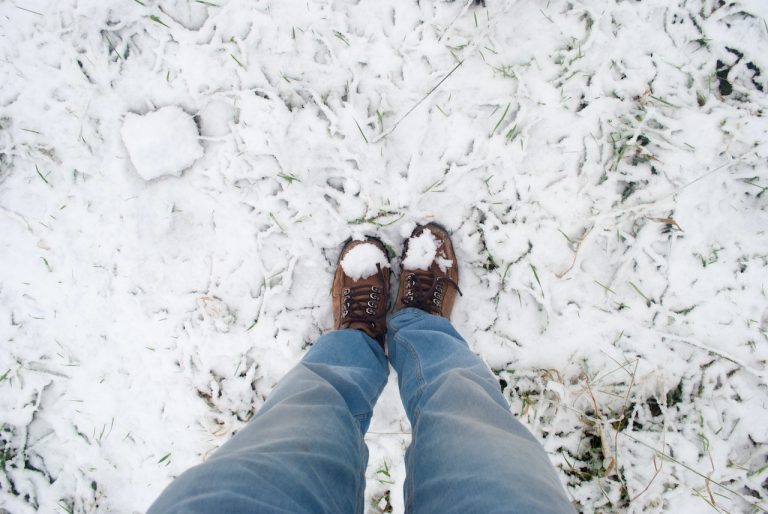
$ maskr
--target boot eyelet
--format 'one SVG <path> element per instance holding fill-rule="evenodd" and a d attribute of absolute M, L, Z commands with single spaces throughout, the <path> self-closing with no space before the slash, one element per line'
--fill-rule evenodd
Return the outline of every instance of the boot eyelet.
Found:
<path fill-rule="evenodd" d="M 440 305 L 440 301 L 436 298 L 434 298 L 432 302 L 434 305 L 438 306 Z"/>
<path fill-rule="evenodd" d="M 376 300 L 380 299 L 380 295 L 374 292 L 375 293 L 371 293 L 369 296 L 372 300 Z"/>
<path fill-rule="evenodd" d="M 368 307 L 370 308 L 366 308 L 365 312 L 370 315 L 374 315 L 375 313 L 375 312 L 372 308 Z"/>
<path fill-rule="evenodd" d="M 380 288 L 376 286 L 372 286 L 371 289 L 373 293 L 380 293 L 382 292 L 381 288 Z"/>
<path fill-rule="evenodd" d="M 377 308 L 377 303 L 372 300 L 371 300 L 367 302 L 367 304 L 368 306 L 374 309 Z"/>
<path fill-rule="evenodd" d="M 351 294 L 351 290 L 348 288 L 344 288 L 342 294 L 345 296 L 349 296 Z"/>

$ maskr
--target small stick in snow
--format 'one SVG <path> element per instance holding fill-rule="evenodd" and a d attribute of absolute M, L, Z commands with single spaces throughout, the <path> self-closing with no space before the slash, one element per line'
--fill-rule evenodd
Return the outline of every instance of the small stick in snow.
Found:
<path fill-rule="evenodd" d="M 417 102 L 402 116 L 394 123 L 392 127 L 377 137 L 373 142 L 377 143 L 393 132 L 403 120 L 407 117 L 427 98 L 445 82 L 463 63 L 465 61 L 459 61 L 448 73 Z"/>

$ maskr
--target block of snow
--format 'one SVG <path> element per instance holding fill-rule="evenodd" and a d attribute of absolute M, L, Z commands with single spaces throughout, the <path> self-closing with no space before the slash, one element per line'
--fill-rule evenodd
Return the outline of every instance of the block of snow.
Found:
<path fill-rule="evenodd" d="M 357 245 L 348 251 L 340 263 L 345 274 L 354 280 L 358 280 L 370 277 L 377 272 L 377 264 L 382 268 L 389 267 L 387 256 L 376 245 L 369 243 L 363 243 Z"/>
<path fill-rule="evenodd" d="M 179 176 L 183 170 L 192 165 L 194 161 L 203 155 L 203 149 L 199 141 L 198 129 L 192 117 L 177 106 L 168 106 L 144 115 L 132 113 L 127 114 L 121 131 L 121 135 L 130 159 L 138 173 L 145 181 L 168 175 Z"/>

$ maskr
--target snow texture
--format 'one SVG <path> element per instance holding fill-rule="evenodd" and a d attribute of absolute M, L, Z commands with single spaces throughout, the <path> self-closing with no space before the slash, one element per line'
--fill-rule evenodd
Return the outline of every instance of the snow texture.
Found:
<path fill-rule="evenodd" d="M 464 294 L 453 309 L 455 327 L 491 367 L 514 414 L 542 442 L 579 512 L 763 512 L 768 494 L 768 98 L 768 3 L 764 0 L 587 0 L 388 1 L 374 0 L 141 0 L 15 0 L 0 5 L 0 512 L 142 513 L 172 478 L 205 459 L 248 421 L 277 383 L 333 321 L 328 292 L 341 246 L 351 236 L 375 235 L 397 249 L 417 223 L 438 222 L 452 232 Z M 135 171 L 120 135 L 125 119 L 171 106 L 193 116 L 204 152 L 178 179 L 144 181 Z M 368 432 L 367 513 L 403 512 L 404 452 L 411 434 L 392 373 Z M 193 155 L 177 140 L 166 151 L 180 161 Z"/>
<path fill-rule="evenodd" d="M 417 236 L 411 237 L 408 242 L 408 249 L 402 261 L 403 268 L 407 270 L 427 270 L 436 261 L 440 269 L 444 272 L 454 264 L 443 255 L 438 255 L 438 251 L 441 244 L 430 230 L 424 230 Z"/>
<path fill-rule="evenodd" d="M 121 134 L 130 159 L 139 175 L 146 181 L 167 175 L 180 176 L 183 170 L 193 164 L 203 153 L 203 149 L 198 140 L 198 130 L 193 119 L 178 107 L 168 106 L 142 116 L 134 113 L 126 114 Z M 220 128 L 208 126 L 206 132 L 215 134 L 221 132 Z"/>
<path fill-rule="evenodd" d="M 350 249 L 341 261 L 341 265 L 345 274 L 354 280 L 358 280 L 367 278 L 375 274 L 378 270 L 377 266 L 383 269 L 390 266 L 386 255 L 382 250 L 373 244 L 369 243 L 361 243 Z"/>

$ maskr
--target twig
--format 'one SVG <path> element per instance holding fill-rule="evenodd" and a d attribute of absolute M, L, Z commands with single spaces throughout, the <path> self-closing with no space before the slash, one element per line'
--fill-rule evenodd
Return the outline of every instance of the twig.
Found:
<path fill-rule="evenodd" d="M 576 261 L 578 257 L 579 251 L 583 243 L 594 227 L 594 223 L 593 225 L 587 228 L 581 237 L 577 240 L 573 258 L 571 265 L 564 271 L 562 273 L 556 274 L 557 278 L 563 278 L 566 274 L 572 270 L 575 265 Z"/>
<path fill-rule="evenodd" d="M 755 508 L 767 514 L 768 510 L 745 496 L 723 484 L 710 478 L 680 461 L 647 443 L 621 430 L 620 434 L 655 452 L 660 457 L 676 463 L 689 471 L 719 487 L 737 496 Z M 591 421 L 596 424 L 600 423 L 601 419 L 589 415 L 584 412 L 563 403 L 554 401 L 547 398 L 541 398 L 541 401 L 549 403 L 557 407 L 561 407 L 576 413 L 584 419 Z"/>
<path fill-rule="evenodd" d="M 673 334 L 661 332 L 658 332 L 659 335 L 670 340 L 684 343 L 696 348 L 700 349 L 733 363 L 750 372 L 762 381 L 766 381 L 766 377 L 757 370 L 753 369 L 744 363 L 729 355 L 721 351 L 712 348 L 700 342 Z"/>
<path fill-rule="evenodd" d="M 592 402 L 597 420 L 596 425 L 598 430 L 603 457 L 603 461 L 604 473 L 606 477 L 611 473 L 616 466 L 616 454 L 609 455 L 611 448 L 607 441 L 608 437 L 604 429 L 606 423 L 598 402 L 597 401 L 592 390 L 589 377 L 585 375 L 585 381 L 587 392 Z M 606 459 L 610 459 L 606 466 Z"/>
<path fill-rule="evenodd" d="M 24 216 L 17 212 L 0 205 L 0 212 L 7 214 L 11 218 L 17 221 L 23 225 L 30 234 L 36 235 L 32 227 Z"/>
<path fill-rule="evenodd" d="M 755 508 L 763 512 L 768 513 L 768 509 L 755 502 L 754 503 L 748 498 L 731 488 L 717 481 L 713 480 L 705 475 L 671 456 L 666 453 L 659 450 L 639 439 L 634 437 L 627 433 L 621 432 L 622 435 L 653 451 L 662 458 L 678 464 L 687 470 L 721 488 L 737 496 Z"/>
<path fill-rule="evenodd" d="M 636 495 L 630 499 L 628 503 L 630 504 L 639 498 L 643 494 L 648 490 L 657 477 L 661 471 L 663 466 L 663 459 L 661 463 L 657 465 L 656 456 L 654 453 L 653 461 L 655 472 L 651 479 L 648 483 L 643 490 L 642 490 Z"/>
<path fill-rule="evenodd" d="M 375 139 L 374 138 L 373 143 L 377 143 L 386 137 L 394 131 L 404 119 L 410 115 L 416 108 L 436 90 L 462 65 L 464 61 L 459 61 L 449 72 L 418 101 L 403 115 L 386 131 L 381 134 Z"/>
<path fill-rule="evenodd" d="M 42 13 L 29 9 L 16 5 L 15 6 L 16 8 L 22 10 L 36 15 L 43 16 L 43 13 Z"/>
<path fill-rule="evenodd" d="M 479 51 L 481 44 L 474 44 L 474 42 L 469 45 L 472 51 L 465 52 L 465 57 L 461 60 L 428 92 L 413 106 L 402 116 L 399 118 L 391 128 L 377 137 L 372 143 L 377 143 L 392 133 L 403 120 L 415 110 L 418 106 L 447 80 L 467 59 L 473 55 L 475 51 Z M 515 5 L 515 2 L 507 2 L 503 8 L 493 16 L 494 19 L 502 17 Z M 495 26 L 490 23 L 491 19 L 489 14 L 489 22 L 488 27 L 473 41 L 481 41 Z M 467 2 L 466 9 L 471 2 Z"/>
<path fill-rule="evenodd" d="M 369 141 L 364 132 L 359 124 L 356 119 L 352 118 L 355 123 L 360 133 L 367 144 L 369 143 Z"/>
<path fill-rule="evenodd" d="M 604 218 L 615 217 L 628 213 L 636 211 L 641 211 L 640 215 L 642 215 L 642 211 L 651 208 L 660 202 L 676 195 L 685 189 L 715 173 L 728 168 L 741 160 L 743 156 L 731 159 L 727 162 L 708 171 L 691 181 L 656 199 L 622 209 L 610 211 L 605 213 L 598 214 L 592 217 L 592 221 Z"/>

